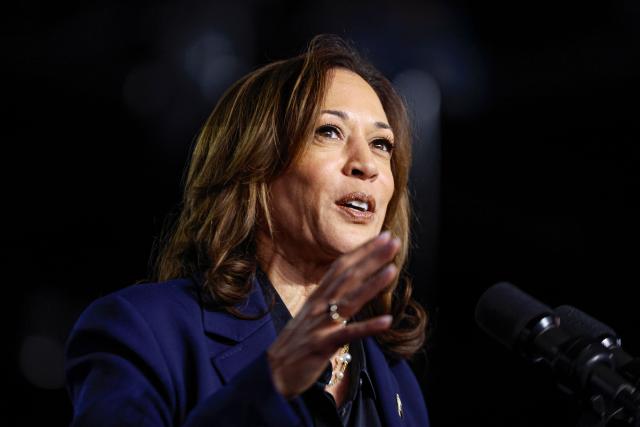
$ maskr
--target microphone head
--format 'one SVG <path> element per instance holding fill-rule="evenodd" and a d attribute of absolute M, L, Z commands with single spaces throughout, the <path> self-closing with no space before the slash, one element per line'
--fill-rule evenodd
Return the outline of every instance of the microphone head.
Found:
<path fill-rule="evenodd" d="M 549 307 L 507 282 L 501 282 L 490 287 L 480 298 L 476 306 L 475 317 L 477 324 L 488 334 L 509 348 L 513 348 L 517 345 L 522 334 L 530 323 L 547 316 L 554 316 L 553 311 Z"/>
<path fill-rule="evenodd" d="M 607 325 L 576 308 L 568 305 L 564 305 L 557 307 L 554 311 L 560 318 L 561 328 L 573 336 L 582 336 L 595 338 L 601 341 L 607 338 L 617 340 L 617 335 L 615 331 Z"/>

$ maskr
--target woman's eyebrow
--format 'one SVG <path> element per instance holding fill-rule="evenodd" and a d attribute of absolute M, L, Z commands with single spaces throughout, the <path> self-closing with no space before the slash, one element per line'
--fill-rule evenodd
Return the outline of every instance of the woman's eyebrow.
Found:
<path fill-rule="evenodd" d="M 345 121 L 348 120 L 348 114 L 345 112 L 338 110 L 322 110 L 321 113 L 325 113 L 337 116 L 338 117 Z"/>
<path fill-rule="evenodd" d="M 322 110 L 321 113 L 325 113 L 337 116 L 343 120 L 348 120 L 348 115 L 346 112 L 338 110 Z M 373 123 L 377 128 L 392 130 L 391 126 L 384 122 L 377 121 Z"/>

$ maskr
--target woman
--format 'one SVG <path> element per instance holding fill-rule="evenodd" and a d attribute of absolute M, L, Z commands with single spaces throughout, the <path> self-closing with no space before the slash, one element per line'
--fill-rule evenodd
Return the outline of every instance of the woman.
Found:
<path fill-rule="evenodd" d="M 420 349 L 424 339 L 425 313 L 410 297 L 411 285 L 401 274 L 407 258 L 410 213 L 407 190 L 410 155 L 410 137 L 404 105 L 387 80 L 336 37 L 315 37 L 306 53 L 288 60 L 272 63 L 242 78 L 224 95 L 205 124 L 197 140 L 187 176 L 182 210 L 158 257 L 156 284 L 138 284 L 97 300 L 81 315 L 68 340 L 66 373 L 74 406 L 73 426 L 264 426 L 333 425 L 374 426 L 429 425 L 423 396 L 405 360 Z"/>

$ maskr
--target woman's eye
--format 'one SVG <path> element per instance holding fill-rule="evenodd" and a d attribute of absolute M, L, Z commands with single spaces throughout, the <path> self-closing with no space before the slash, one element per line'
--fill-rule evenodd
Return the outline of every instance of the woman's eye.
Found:
<path fill-rule="evenodd" d="M 379 149 L 388 153 L 392 152 L 394 148 L 394 144 L 392 142 L 385 138 L 381 138 L 373 141 L 372 144 L 375 148 Z"/>
<path fill-rule="evenodd" d="M 316 132 L 320 136 L 332 139 L 339 139 L 341 135 L 340 130 L 336 127 L 332 125 L 324 125 L 320 127 L 319 127 Z"/>

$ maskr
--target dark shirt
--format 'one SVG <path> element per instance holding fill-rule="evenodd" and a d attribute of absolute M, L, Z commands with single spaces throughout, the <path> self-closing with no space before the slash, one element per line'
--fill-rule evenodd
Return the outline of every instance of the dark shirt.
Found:
<path fill-rule="evenodd" d="M 315 383 L 301 395 L 306 407 L 309 411 L 316 427 L 381 427 L 381 421 L 376 404 L 376 395 L 367 367 L 363 345 L 361 339 L 350 343 L 349 349 L 352 359 L 348 366 L 350 383 L 346 399 L 339 409 L 332 395 L 324 390 L 331 378 L 332 367 L 329 361 L 325 370 Z M 264 293 L 267 303 L 273 301 L 271 316 L 278 335 L 283 328 L 292 317 L 286 306 L 263 271 L 258 271 L 257 277 Z"/>

